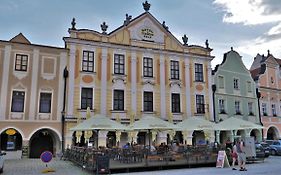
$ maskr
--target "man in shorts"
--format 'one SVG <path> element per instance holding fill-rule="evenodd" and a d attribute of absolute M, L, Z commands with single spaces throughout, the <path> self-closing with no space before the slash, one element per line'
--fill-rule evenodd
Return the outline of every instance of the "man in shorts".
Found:
<path fill-rule="evenodd" d="M 236 148 L 238 156 L 238 164 L 240 168 L 239 172 L 240 171 L 247 171 L 246 167 L 245 169 L 246 159 L 245 149 L 245 145 L 244 141 L 239 139 L 236 145 Z"/>

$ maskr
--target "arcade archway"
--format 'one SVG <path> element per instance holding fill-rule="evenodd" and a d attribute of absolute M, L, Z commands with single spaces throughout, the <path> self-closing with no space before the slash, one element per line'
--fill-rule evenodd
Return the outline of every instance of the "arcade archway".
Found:
<path fill-rule="evenodd" d="M 60 143 L 59 136 L 53 131 L 49 129 L 40 129 L 34 133 L 30 139 L 29 144 L 30 148 L 29 157 L 32 158 L 39 158 L 42 152 L 46 151 L 50 151 L 51 152 L 55 155 L 58 150 L 59 152 L 60 147 Z"/>
<path fill-rule="evenodd" d="M 21 150 L 22 148 L 22 136 L 17 130 L 13 128 L 8 128 L 10 129 L 7 129 L 1 133 L 0 140 L 1 146 L 1 150 L 10 151 L 14 151 Z"/>
<path fill-rule="evenodd" d="M 267 131 L 267 140 L 274 140 L 279 139 L 279 136 L 277 128 L 276 128 L 273 126 L 271 126 Z"/>

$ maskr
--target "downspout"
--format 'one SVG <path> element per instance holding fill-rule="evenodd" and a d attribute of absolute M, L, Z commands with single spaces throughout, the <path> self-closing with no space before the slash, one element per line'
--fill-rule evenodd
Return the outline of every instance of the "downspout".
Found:
<path fill-rule="evenodd" d="M 258 99 L 258 109 L 259 121 L 261 125 L 262 126 L 263 126 L 262 119 L 261 119 L 260 104 L 260 100 L 261 94 L 258 90 L 258 88 L 256 88 L 256 95 Z M 263 128 L 262 130 L 262 141 L 264 139 Z"/>
<path fill-rule="evenodd" d="M 64 150 L 65 146 L 64 148 L 65 138 L 64 132 L 65 128 L 65 113 L 66 97 L 66 87 L 68 75 L 69 74 L 66 66 L 64 69 L 63 75 L 64 79 L 64 89 L 63 104 L 63 109 L 61 113 L 62 113 L 61 122 L 61 127 L 62 139 L 62 143 L 61 147 L 62 149 L 62 153 L 64 153 Z"/>
<path fill-rule="evenodd" d="M 212 85 L 213 99 L 213 114 L 214 122 L 217 123 L 215 109 L 215 105 L 216 107 L 215 103 L 215 99 L 216 85 L 214 84 Z M 217 142 L 217 131 L 216 130 L 214 131 L 215 137 L 215 142 Z"/>

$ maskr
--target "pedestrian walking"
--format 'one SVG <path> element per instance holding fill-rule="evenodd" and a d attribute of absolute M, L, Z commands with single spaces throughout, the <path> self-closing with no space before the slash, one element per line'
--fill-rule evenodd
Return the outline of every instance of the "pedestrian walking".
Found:
<path fill-rule="evenodd" d="M 238 156 L 238 164 L 240 168 L 239 171 L 247 171 L 246 167 L 245 169 L 246 159 L 245 149 L 245 145 L 244 141 L 239 139 L 236 145 L 236 148 Z"/>
<path fill-rule="evenodd" d="M 236 170 L 235 165 L 238 158 L 237 150 L 236 143 L 238 141 L 234 141 L 231 153 L 232 161 L 232 170 Z"/>

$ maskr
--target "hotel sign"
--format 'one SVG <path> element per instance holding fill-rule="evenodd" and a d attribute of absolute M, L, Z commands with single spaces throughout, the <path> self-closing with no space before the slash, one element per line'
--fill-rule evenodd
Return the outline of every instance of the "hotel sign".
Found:
<path fill-rule="evenodd" d="M 139 34 L 140 36 L 143 40 L 154 41 L 154 38 L 155 34 L 154 30 L 149 27 L 144 27 L 140 28 Z"/>

